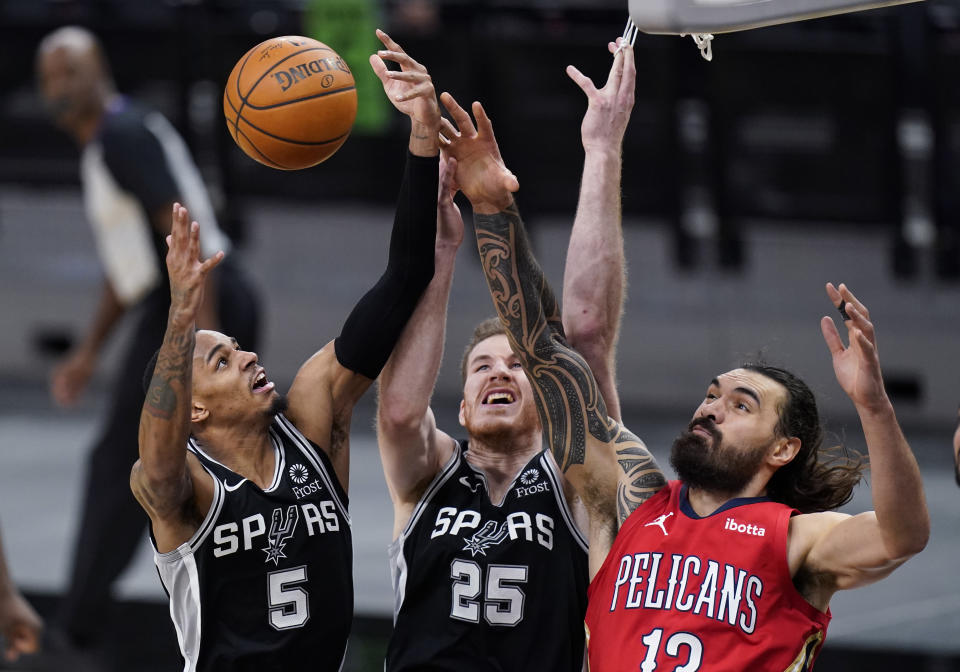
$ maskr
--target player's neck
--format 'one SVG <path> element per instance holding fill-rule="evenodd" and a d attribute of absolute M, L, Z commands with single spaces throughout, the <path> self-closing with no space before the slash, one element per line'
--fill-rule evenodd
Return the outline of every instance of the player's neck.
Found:
<path fill-rule="evenodd" d="M 485 439 L 481 437 L 470 436 L 466 458 L 471 466 L 483 472 L 485 476 L 491 501 L 497 502 L 501 501 L 506 490 L 516 477 L 522 467 L 541 451 L 541 435 L 539 431 L 529 435 L 525 434 L 509 442 Z"/>
<path fill-rule="evenodd" d="M 735 499 L 760 497 L 766 494 L 764 484 L 754 480 L 739 492 L 721 492 L 707 490 L 690 486 L 687 490 L 688 501 L 694 512 L 699 516 L 704 517 L 712 514 L 728 502 Z"/>
<path fill-rule="evenodd" d="M 268 487 L 273 479 L 275 468 L 275 453 L 269 433 L 265 428 L 254 431 L 240 431 L 234 427 L 225 429 L 197 439 L 204 449 L 216 460 L 234 472 L 258 485 L 262 489 Z"/>

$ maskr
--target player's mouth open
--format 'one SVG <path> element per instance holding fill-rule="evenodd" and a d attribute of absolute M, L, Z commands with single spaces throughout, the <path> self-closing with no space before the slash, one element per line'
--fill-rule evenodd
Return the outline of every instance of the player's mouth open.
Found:
<path fill-rule="evenodd" d="M 268 392 L 274 388 L 274 383 L 267 380 L 264 370 L 261 370 L 255 378 L 252 387 L 252 391 L 256 394 Z"/>
<path fill-rule="evenodd" d="M 495 391 L 490 393 L 484 398 L 483 403 L 485 405 L 491 405 L 496 404 L 500 405 L 511 404 L 514 402 L 514 397 L 512 393 L 504 391 Z"/>

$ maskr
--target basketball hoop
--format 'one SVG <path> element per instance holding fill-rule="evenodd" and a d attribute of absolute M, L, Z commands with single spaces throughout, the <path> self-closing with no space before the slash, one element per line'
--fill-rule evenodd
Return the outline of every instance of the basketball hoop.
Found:
<path fill-rule="evenodd" d="M 816 18 L 922 1 L 917 0 L 629 0 L 630 21 L 624 35 L 625 41 L 631 29 L 635 40 L 637 30 L 650 34 L 691 35 L 705 60 L 712 60 L 712 41 L 714 35 L 806 20 Z"/>

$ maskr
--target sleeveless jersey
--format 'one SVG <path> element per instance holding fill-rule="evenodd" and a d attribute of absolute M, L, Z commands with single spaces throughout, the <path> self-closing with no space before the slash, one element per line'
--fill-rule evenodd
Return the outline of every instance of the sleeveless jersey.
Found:
<path fill-rule="evenodd" d="M 395 595 L 395 629 L 387 650 L 386 671 L 391 672 L 415 670 L 478 672 L 522 670 L 581 671 L 584 659 L 583 619 L 588 579 L 587 544 L 571 517 L 554 463 L 542 452 L 528 462 L 518 473 L 501 504 L 491 503 L 483 473 L 466 461 L 467 442 L 462 442 L 425 492 L 400 536 L 391 544 L 390 553 Z"/>
<path fill-rule="evenodd" d="M 347 511 L 347 498 L 325 453 L 304 437 L 283 415 L 278 415 L 269 430 L 275 453 L 274 481 L 264 490 L 209 457 L 192 438 L 188 447 L 213 477 L 215 490 L 211 508 L 194 536 L 172 552 L 155 555 L 155 561 L 170 602 L 170 610 L 185 663 L 184 672 L 204 671 L 261 672 L 307 669 L 325 672 L 341 669 L 353 612 L 352 554 L 350 523 Z"/>
<path fill-rule="evenodd" d="M 732 500 L 709 516 L 700 519 L 690 507 L 685 486 L 675 480 L 632 513 L 624 523 L 602 567 L 590 585 L 586 620 L 590 672 L 627 672 L 682 669 L 686 672 L 803 672 L 811 670 L 825 636 L 830 617 L 809 604 L 794 587 L 786 555 L 789 520 L 796 510 L 763 497 Z"/>

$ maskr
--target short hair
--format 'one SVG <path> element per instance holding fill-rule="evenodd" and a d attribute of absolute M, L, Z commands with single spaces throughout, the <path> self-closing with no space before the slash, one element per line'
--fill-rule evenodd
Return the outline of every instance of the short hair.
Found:
<path fill-rule="evenodd" d="M 785 402 L 777 409 L 779 418 L 775 431 L 776 435 L 783 438 L 799 438 L 801 446 L 793 461 L 775 471 L 767 486 L 767 493 L 770 498 L 806 513 L 832 510 L 850 501 L 854 488 L 860 481 L 867 465 L 863 456 L 840 445 L 829 448 L 822 448 L 824 436 L 813 391 L 798 376 L 784 369 L 760 363 L 745 363 L 740 368 L 758 373 L 780 384 L 786 391 Z"/>
<path fill-rule="evenodd" d="M 472 352 L 479 343 L 493 336 L 506 334 L 506 330 L 500 321 L 499 317 L 491 317 L 480 322 L 475 328 L 471 337 L 464 350 L 461 361 L 461 385 L 465 384 L 467 376 L 468 361 Z"/>
<path fill-rule="evenodd" d="M 38 46 L 36 52 L 37 64 L 42 55 L 60 48 L 65 48 L 76 51 L 89 50 L 100 68 L 104 77 L 112 82 L 112 72 L 105 51 L 101 42 L 95 34 L 86 28 L 74 25 L 69 25 L 58 28 L 44 36 Z"/>

